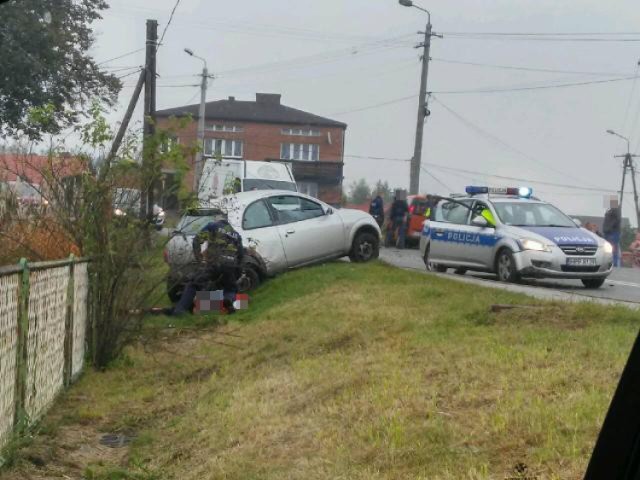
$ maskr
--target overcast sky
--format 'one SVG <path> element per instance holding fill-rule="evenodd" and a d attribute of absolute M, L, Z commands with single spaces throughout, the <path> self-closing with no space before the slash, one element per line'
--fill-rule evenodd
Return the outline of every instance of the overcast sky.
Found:
<path fill-rule="evenodd" d="M 485 93 L 455 93 L 451 92 L 580 83 L 634 76 L 640 56 L 640 41 L 607 41 L 617 39 L 640 40 L 640 11 L 635 0 L 608 2 L 592 0 L 460 0 L 453 2 L 438 0 L 419 3 L 431 11 L 434 31 L 444 33 L 444 39 L 433 38 L 428 91 L 435 92 L 425 134 L 423 161 L 428 172 L 421 176 L 421 191 L 445 194 L 462 190 L 467 184 L 518 185 L 524 183 L 440 168 L 444 167 L 615 192 L 620 189 L 621 161 L 611 157 L 626 150 L 625 142 L 604 132 L 611 128 L 631 137 L 632 151 L 640 146 L 640 82 L 629 80 L 570 87 Z M 210 71 L 219 77 L 209 85 L 208 101 L 232 96 L 251 101 L 257 92 L 281 93 L 285 105 L 347 122 L 345 184 L 364 176 L 371 184 L 381 177 L 395 187 L 408 187 L 409 159 L 413 152 L 420 70 L 417 32 L 424 29 L 426 15 L 415 9 L 401 7 L 395 0 L 265 0 L 223 1 L 182 0 L 159 51 L 158 109 L 196 103 L 199 99 L 197 74 L 203 64 L 182 52 L 186 46 L 207 59 Z M 175 0 L 108 0 L 111 7 L 95 26 L 97 40 L 93 54 L 100 62 L 144 47 L 145 18 L 157 19 L 162 33 Z M 604 191 L 571 189 L 532 183 L 538 195 L 573 214 L 602 214 Z M 457 36 L 456 32 L 586 33 L 579 37 L 533 37 Z M 118 69 L 144 64 L 143 51 L 103 64 L 122 76 L 133 70 Z M 137 76 L 124 77 L 125 86 L 113 121 L 120 120 Z M 555 72 L 527 71 L 449 62 L 466 62 L 547 70 Z M 624 215 L 633 217 L 631 195 L 627 196 Z M 625 36 L 594 35 L 614 32 L 639 33 Z M 397 161 L 357 157 L 384 157 Z"/>

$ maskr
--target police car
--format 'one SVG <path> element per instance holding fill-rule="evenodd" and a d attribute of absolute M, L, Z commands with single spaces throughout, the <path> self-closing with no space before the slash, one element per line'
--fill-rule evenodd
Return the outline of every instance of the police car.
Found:
<path fill-rule="evenodd" d="M 511 188 L 493 188 L 472 186 L 466 188 L 466 194 L 449 198 L 441 198 L 424 223 L 420 244 L 420 250 L 428 270 L 444 272 L 453 267 L 457 273 L 462 274 L 469 270 L 496 273 L 500 281 L 515 282 L 524 277 L 578 279 L 588 288 L 600 288 L 613 269 L 612 245 L 584 228 L 580 228 L 574 221 L 555 207 L 532 196 L 532 189 L 527 187 Z"/>

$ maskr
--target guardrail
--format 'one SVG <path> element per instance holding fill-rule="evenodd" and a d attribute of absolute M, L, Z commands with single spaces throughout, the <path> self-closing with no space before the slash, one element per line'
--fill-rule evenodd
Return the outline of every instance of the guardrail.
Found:
<path fill-rule="evenodd" d="M 72 255 L 68 260 L 34 263 L 29 263 L 23 259 L 18 265 L 0 268 L 0 448 L 5 446 L 19 425 L 29 425 L 39 420 L 51 405 L 60 391 L 71 384 L 81 372 L 84 363 L 87 329 L 89 280 L 87 259 L 75 259 Z"/>

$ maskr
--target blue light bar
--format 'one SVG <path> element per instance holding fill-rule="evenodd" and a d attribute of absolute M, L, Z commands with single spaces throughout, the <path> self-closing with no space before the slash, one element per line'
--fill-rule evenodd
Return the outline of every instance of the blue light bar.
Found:
<path fill-rule="evenodd" d="M 467 186 L 465 190 L 467 194 L 471 195 L 478 194 L 485 194 L 489 193 L 489 188 L 487 187 L 473 186 Z"/>
<path fill-rule="evenodd" d="M 497 187 L 475 186 L 467 186 L 465 190 L 468 195 L 487 194 L 510 195 L 518 196 L 524 198 L 530 198 L 533 194 L 532 188 L 528 187 Z"/>
<path fill-rule="evenodd" d="M 525 198 L 529 198 L 532 196 L 533 192 L 532 188 L 528 187 L 520 187 L 518 190 L 518 195 L 521 197 Z"/>

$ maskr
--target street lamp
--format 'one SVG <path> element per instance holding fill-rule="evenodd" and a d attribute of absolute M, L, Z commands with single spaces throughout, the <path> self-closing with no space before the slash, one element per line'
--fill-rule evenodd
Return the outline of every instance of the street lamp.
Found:
<path fill-rule="evenodd" d="M 626 141 L 627 143 L 627 152 L 629 155 L 630 151 L 630 140 L 622 135 L 610 129 L 605 132 L 607 133 L 616 136 Z"/>
<path fill-rule="evenodd" d="M 184 52 L 191 56 L 200 60 L 203 62 L 201 89 L 201 97 L 199 109 L 198 126 L 197 134 L 199 146 L 196 156 L 194 167 L 193 191 L 197 194 L 199 191 L 199 183 L 203 166 L 204 133 L 205 129 L 205 114 L 208 73 L 206 59 L 197 55 L 190 48 L 185 48 Z"/>
<path fill-rule="evenodd" d="M 399 0 L 399 4 L 406 7 L 412 7 L 427 13 L 428 17 L 425 33 L 425 38 L 422 45 L 423 49 L 420 89 L 414 152 L 411 162 L 409 188 L 409 193 L 413 195 L 419 194 L 421 166 L 424 131 L 425 118 L 428 114 L 427 103 L 427 87 L 428 73 L 430 58 L 430 49 L 432 33 L 431 16 L 429 11 L 417 5 L 411 0 Z"/>

